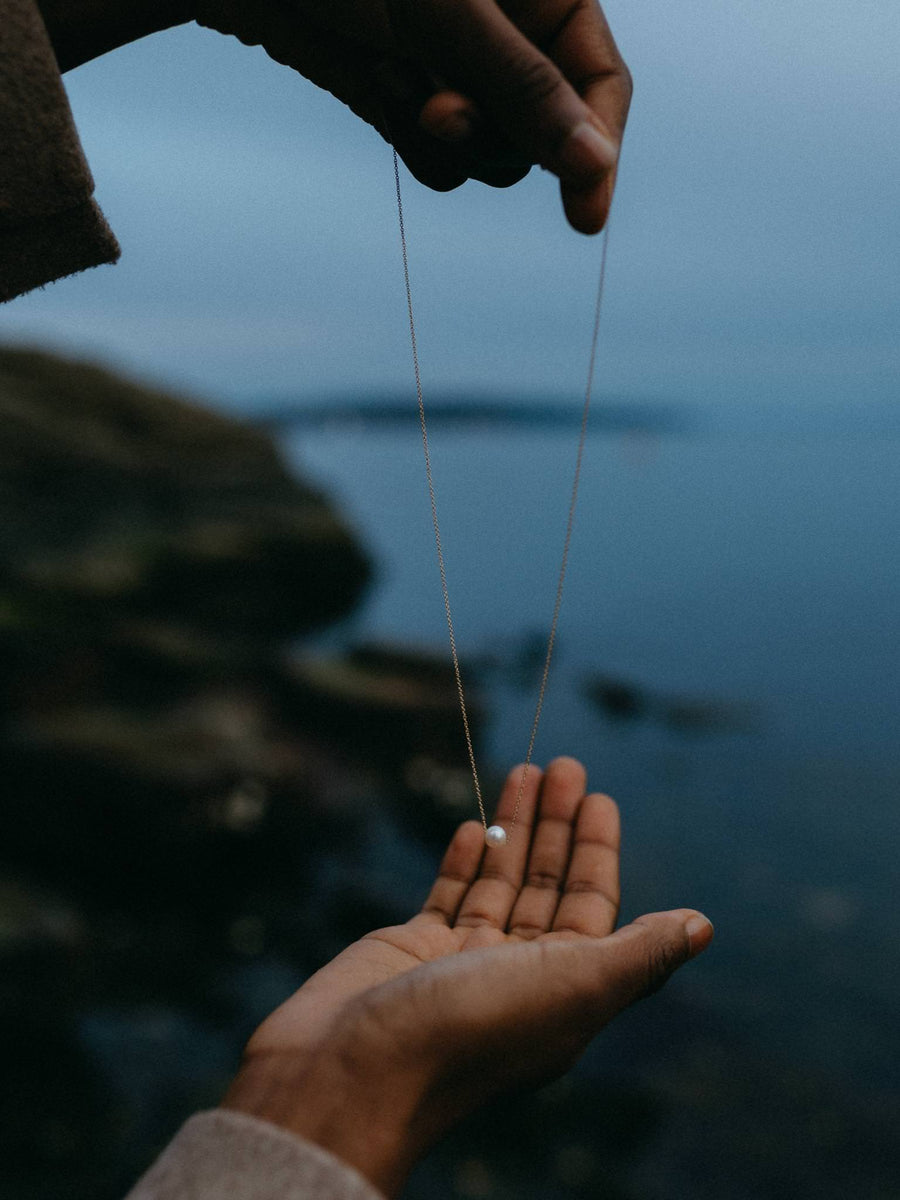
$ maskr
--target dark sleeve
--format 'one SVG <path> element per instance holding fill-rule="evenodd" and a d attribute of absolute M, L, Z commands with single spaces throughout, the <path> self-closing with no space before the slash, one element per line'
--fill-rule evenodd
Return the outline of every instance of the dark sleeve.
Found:
<path fill-rule="evenodd" d="M 96 265 L 115 262 L 120 252 L 116 240 L 92 196 L 94 184 L 75 127 L 53 50 L 35 0 L 0 0 L 0 302 L 56 279 Z"/>

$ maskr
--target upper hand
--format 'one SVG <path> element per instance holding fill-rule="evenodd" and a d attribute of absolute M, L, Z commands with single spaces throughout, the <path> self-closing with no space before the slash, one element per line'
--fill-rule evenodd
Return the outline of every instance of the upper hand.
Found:
<path fill-rule="evenodd" d="M 556 759 L 544 775 L 531 768 L 514 830 L 505 848 L 485 850 L 481 825 L 467 821 L 454 836 L 423 910 L 407 923 L 368 934 L 321 970 L 259 1027 L 247 1047 L 244 1064 L 224 1103 L 297 1131 L 334 1151 L 391 1194 L 420 1152 L 457 1119 L 495 1093 L 523 1083 L 547 1080 L 570 1067 L 594 1035 L 620 1010 L 655 987 L 711 939 L 711 926 L 689 909 L 647 916 L 613 934 L 619 905 L 617 808 L 607 796 L 585 794 L 585 774 L 577 761 Z M 520 767 L 510 774 L 497 811 L 497 822 L 509 824 L 521 773 Z"/>
<path fill-rule="evenodd" d="M 415 176 L 431 187 L 446 191 L 473 177 L 501 187 L 516 182 L 536 163 L 559 176 L 565 213 L 573 227 L 588 234 L 599 231 L 607 218 L 615 177 L 615 166 L 631 95 L 631 78 L 599 6 L 592 0 L 196 0 L 197 20 L 253 44 L 262 44 L 270 54 L 337 96 L 393 143 Z"/>

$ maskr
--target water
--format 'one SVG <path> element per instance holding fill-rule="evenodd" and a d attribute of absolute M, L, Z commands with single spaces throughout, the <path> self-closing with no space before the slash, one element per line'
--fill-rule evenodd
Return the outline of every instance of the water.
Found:
<path fill-rule="evenodd" d="M 900 958 L 895 865 L 900 847 L 900 638 L 900 480 L 897 439 L 868 431 L 754 433 L 736 428 L 702 434 L 611 433 L 590 438 L 555 663 L 535 760 L 570 752 L 585 761 L 592 786 L 615 795 L 624 813 L 624 915 L 683 904 L 703 908 L 717 924 L 716 946 L 678 984 L 678 995 L 742 1045 L 745 1058 L 774 1055 L 779 1071 L 808 1070 L 824 1089 L 837 1087 L 862 1113 L 875 1095 L 900 1102 L 900 1022 L 896 1021 Z M 509 649 L 550 621 L 573 462 L 575 440 L 566 433 L 515 430 L 486 432 L 432 431 L 435 478 L 458 641 L 463 656 Z M 417 432 L 409 429 L 333 428 L 287 438 L 290 456 L 337 497 L 377 559 L 377 582 L 352 634 L 445 648 L 446 636 Z M 599 673 L 646 691 L 662 713 L 672 700 L 714 700 L 747 717 L 732 728 L 685 731 L 654 717 L 614 720 L 584 696 L 585 682 Z M 501 765 L 522 759 L 537 686 L 522 690 L 499 676 L 490 687 L 489 755 Z"/>

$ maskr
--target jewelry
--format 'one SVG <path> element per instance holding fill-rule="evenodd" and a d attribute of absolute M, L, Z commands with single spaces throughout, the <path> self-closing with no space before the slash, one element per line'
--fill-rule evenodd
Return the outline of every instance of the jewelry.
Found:
<path fill-rule="evenodd" d="M 504 846 L 515 827 L 532 757 L 538 727 L 542 711 L 558 624 L 576 507 L 591 399 L 606 269 L 608 241 L 608 220 L 604 232 L 587 376 L 574 474 L 554 606 L 540 686 L 523 769 L 508 830 L 500 824 L 488 825 L 475 757 L 464 692 L 451 610 L 433 480 L 414 319 L 398 155 L 392 146 L 395 186 L 412 355 L 427 482 L 438 563 L 454 673 L 470 767 L 486 844 L 490 849 Z"/>

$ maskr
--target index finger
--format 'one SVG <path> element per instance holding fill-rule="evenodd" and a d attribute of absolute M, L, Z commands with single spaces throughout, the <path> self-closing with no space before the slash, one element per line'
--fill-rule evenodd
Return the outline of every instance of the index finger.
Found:
<path fill-rule="evenodd" d="M 621 62 L 598 8 L 582 0 L 573 8 L 570 0 L 520 0 L 511 18 L 492 0 L 393 0 L 396 28 L 406 34 L 431 69 L 455 89 L 472 98 L 498 130 L 530 158 L 554 172 L 567 187 L 587 192 L 607 176 L 617 157 L 617 146 L 610 135 L 617 122 L 606 125 L 566 75 L 573 69 L 586 92 Z M 599 226 L 583 226 L 583 232 L 596 232 Z M 576 206 L 572 213 L 577 221 L 582 213 Z M 538 45 L 546 46 L 549 56 Z"/>

